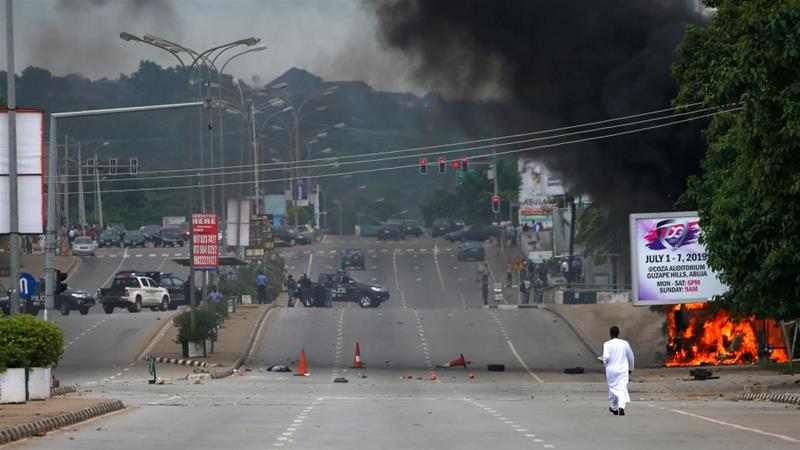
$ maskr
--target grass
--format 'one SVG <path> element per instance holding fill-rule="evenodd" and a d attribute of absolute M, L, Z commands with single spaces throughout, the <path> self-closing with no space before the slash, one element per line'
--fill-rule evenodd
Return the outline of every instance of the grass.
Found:
<path fill-rule="evenodd" d="M 800 374 L 800 362 L 794 362 L 790 368 L 789 363 L 777 363 L 773 361 L 767 361 L 765 362 L 760 362 L 759 366 L 765 369 L 774 371 L 778 373 L 790 375 L 791 374 Z"/>

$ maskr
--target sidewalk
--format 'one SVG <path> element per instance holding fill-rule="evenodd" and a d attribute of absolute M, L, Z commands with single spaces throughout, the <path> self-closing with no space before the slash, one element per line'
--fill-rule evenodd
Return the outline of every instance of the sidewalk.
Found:
<path fill-rule="evenodd" d="M 46 432 L 58 429 L 124 408 L 123 404 L 116 400 L 83 398 L 80 394 L 71 394 L 67 396 L 53 397 L 44 401 L 30 401 L 25 404 L 0 405 L 0 445 L 28 437 L 44 435 Z"/>

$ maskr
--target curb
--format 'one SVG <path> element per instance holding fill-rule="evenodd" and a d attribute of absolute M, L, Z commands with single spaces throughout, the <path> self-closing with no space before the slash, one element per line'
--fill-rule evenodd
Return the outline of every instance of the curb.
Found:
<path fill-rule="evenodd" d="M 42 435 L 53 430 L 71 425 L 115 411 L 125 408 L 123 404 L 120 400 L 114 400 L 101 403 L 95 406 L 67 413 L 61 415 L 11 427 L 0 429 L 0 445 L 5 444 L 28 437 Z"/>
<path fill-rule="evenodd" d="M 547 308 L 538 304 L 500 304 L 498 305 L 482 305 L 483 309 L 545 309 Z"/>
<path fill-rule="evenodd" d="M 550 312 L 559 317 L 562 321 L 566 323 L 571 330 L 575 333 L 584 345 L 595 355 L 603 355 L 602 351 L 597 349 L 579 328 L 571 321 L 565 316 L 556 310 L 549 308 L 543 304 L 540 308 Z"/>
<path fill-rule="evenodd" d="M 202 361 L 193 360 L 189 359 L 175 358 L 159 357 L 158 356 L 146 355 L 142 360 L 146 361 L 153 360 L 157 363 L 163 363 L 187 366 L 206 368 L 212 368 L 219 366 L 215 363 L 210 363 Z"/>
<path fill-rule="evenodd" d="M 239 367 L 241 367 L 247 358 L 258 334 L 267 315 L 274 307 L 271 303 L 262 313 L 259 317 L 248 338 L 247 342 L 242 350 L 238 359 L 233 365 L 221 371 L 215 371 L 210 373 L 212 379 L 219 379 L 228 377 L 235 373 Z"/>
<path fill-rule="evenodd" d="M 736 400 L 743 401 L 747 401 L 760 400 L 800 406 L 800 394 L 792 394 L 786 393 L 782 394 L 758 393 L 750 394 L 740 393 L 736 398 Z"/>
<path fill-rule="evenodd" d="M 64 395 L 69 393 L 73 393 L 77 391 L 77 385 L 70 385 L 68 386 L 60 386 L 55 388 L 51 388 L 50 393 L 51 397 Z"/>

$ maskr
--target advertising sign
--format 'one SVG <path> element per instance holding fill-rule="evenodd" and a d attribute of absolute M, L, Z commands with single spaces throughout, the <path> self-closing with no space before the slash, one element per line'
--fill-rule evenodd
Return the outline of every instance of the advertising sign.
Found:
<path fill-rule="evenodd" d="M 543 163 L 531 158 L 522 158 L 517 161 L 520 175 L 519 202 L 519 223 L 531 225 L 535 223 L 541 223 L 543 229 L 552 229 L 552 222 L 554 197 L 564 195 L 564 189 L 559 177 L 549 171 Z"/>
<path fill-rule="evenodd" d="M 219 245 L 218 238 L 218 228 L 217 215 L 214 213 L 196 213 L 192 215 L 192 231 L 193 237 L 192 242 L 193 258 L 192 265 L 195 270 L 216 270 L 218 267 Z"/>
<path fill-rule="evenodd" d="M 668 213 L 630 214 L 631 257 L 633 305 L 653 305 L 706 302 L 726 291 L 726 286 L 719 281 L 717 274 L 708 267 L 705 247 L 698 241 L 702 233 L 697 212 L 676 212 Z"/>
<path fill-rule="evenodd" d="M 234 246 L 238 244 L 245 247 L 250 246 L 250 210 L 251 203 L 248 199 L 239 201 L 235 199 L 229 199 L 227 203 L 226 238 L 226 242 L 228 246 Z"/>
<path fill-rule="evenodd" d="M 303 207 L 308 206 L 309 202 L 309 186 L 308 179 L 304 178 L 299 179 L 295 179 L 293 183 L 294 194 L 294 198 L 297 206 Z"/>
<path fill-rule="evenodd" d="M 42 234 L 44 225 L 43 192 L 43 135 L 44 131 L 43 120 L 43 112 L 36 110 L 26 110 L 18 109 L 16 116 L 17 167 L 18 227 L 18 231 L 22 234 Z M 8 130 L 8 111 L 0 111 L 0 234 L 6 234 L 10 232 L 10 188 L 9 165 Z"/>

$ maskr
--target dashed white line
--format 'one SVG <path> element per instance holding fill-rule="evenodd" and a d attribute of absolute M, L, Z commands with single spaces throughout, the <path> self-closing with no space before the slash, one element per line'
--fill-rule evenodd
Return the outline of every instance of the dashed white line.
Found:
<path fill-rule="evenodd" d="M 679 414 L 692 417 L 716 424 L 733 428 L 753 433 L 776 438 L 789 442 L 800 444 L 800 440 L 795 438 L 775 433 L 768 432 L 758 429 L 727 422 L 712 418 L 676 409 L 670 409 L 669 411 Z"/>

